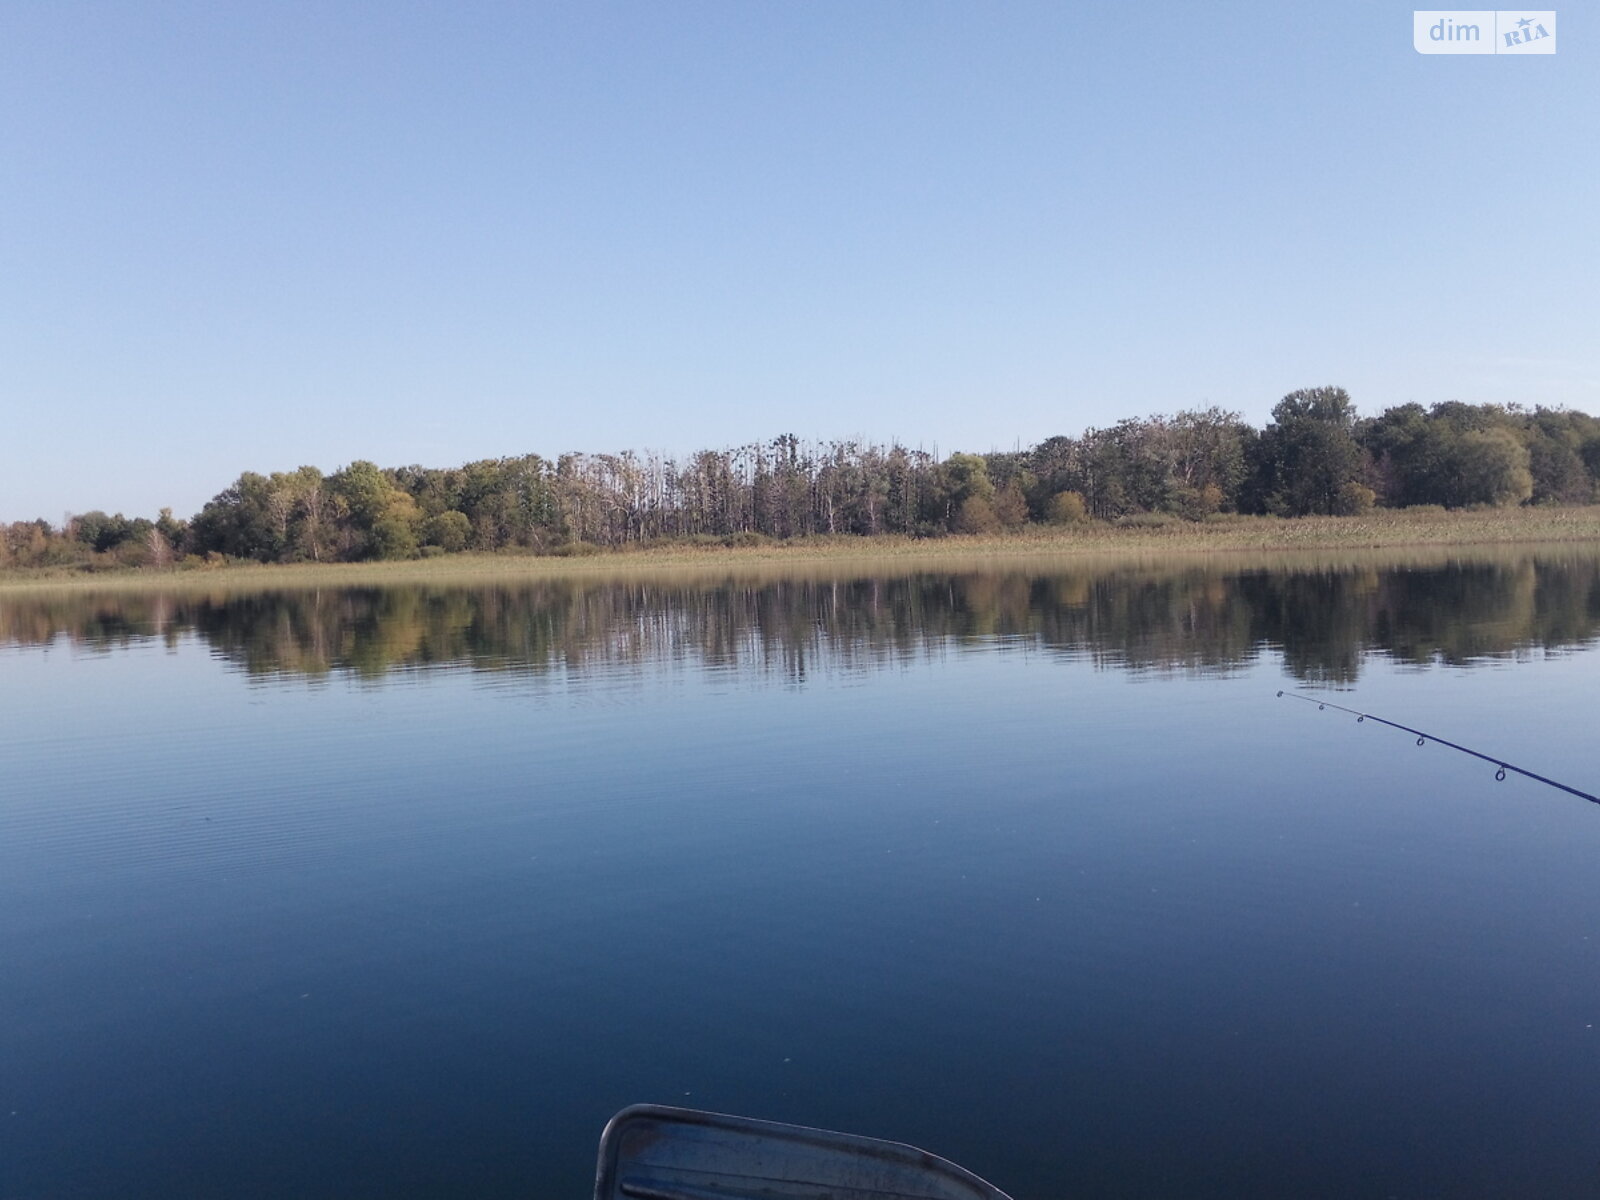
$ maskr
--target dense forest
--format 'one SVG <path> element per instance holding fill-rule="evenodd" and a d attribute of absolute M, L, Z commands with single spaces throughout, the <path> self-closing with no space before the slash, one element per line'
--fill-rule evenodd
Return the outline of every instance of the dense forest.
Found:
<path fill-rule="evenodd" d="M 788 434 L 763 444 L 697 452 L 682 460 L 651 453 L 528 455 L 436 468 L 354 462 L 328 475 L 312 465 L 269 475 L 246 472 L 187 521 L 164 509 L 156 519 L 86 511 L 55 527 L 41 519 L 0 526 L 0 567 L 57 565 L 164 566 L 183 561 L 324 562 L 411 558 L 469 550 L 565 553 L 674 539 L 736 543 L 821 535 L 897 534 L 918 537 L 1000 532 L 1033 523 L 1068 525 L 1085 521 L 1204 520 L 1223 513 L 1356 515 L 1376 505 L 1461 507 L 1593 503 L 1600 497 L 1600 419 L 1577 411 L 1455 403 L 1401 406 L 1361 419 L 1343 388 L 1296 391 L 1279 401 L 1262 431 L 1218 407 L 1125 421 L 1075 437 L 1054 436 L 1026 450 L 938 456 L 896 444 L 808 443 Z"/>

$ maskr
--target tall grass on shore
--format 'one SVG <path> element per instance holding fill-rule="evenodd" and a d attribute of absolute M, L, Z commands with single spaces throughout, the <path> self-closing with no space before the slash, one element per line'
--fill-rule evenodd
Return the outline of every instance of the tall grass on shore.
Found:
<path fill-rule="evenodd" d="M 1067 526 L 1027 527 L 1015 533 L 918 539 L 905 537 L 813 537 L 751 545 L 727 545 L 720 541 L 647 543 L 613 551 L 579 545 L 546 555 L 467 552 L 417 560 L 340 564 L 278 564 L 232 563 L 186 568 L 137 568 L 92 572 L 65 567 L 0 570 L 0 588 L 169 589 L 308 587 L 606 573 L 685 567 L 716 570 L 780 565 L 912 562 L 944 563 L 1001 557 L 1167 557 L 1202 555 L 1494 546 L 1600 541 L 1600 505 L 1456 511 L 1437 508 L 1379 509 L 1360 516 L 1292 518 L 1229 516 L 1194 522 L 1154 514 L 1114 523 L 1090 522 Z"/>

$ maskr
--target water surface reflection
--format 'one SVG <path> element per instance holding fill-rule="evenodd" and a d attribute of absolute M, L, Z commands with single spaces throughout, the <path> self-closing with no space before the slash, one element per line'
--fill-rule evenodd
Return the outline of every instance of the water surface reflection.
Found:
<path fill-rule="evenodd" d="M 33 646 L 61 638 L 88 650 L 198 634 L 217 655 L 253 675 L 319 677 L 341 672 L 375 680 L 391 672 L 439 665 L 538 676 L 674 662 L 802 683 L 810 674 L 867 671 L 955 647 L 1023 646 L 1116 669 L 1204 675 L 1236 672 L 1267 652 L 1280 652 L 1292 675 L 1307 682 L 1354 683 L 1368 654 L 1410 664 L 1459 663 L 1590 645 L 1600 630 L 1600 552 L 1566 550 L 1445 559 L 1252 565 L 1247 561 L 1191 561 L 1170 565 L 1074 565 L 1002 562 L 975 568 L 692 574 L 520 579 L 473 585 L 424 585 L 229 592 L 15 594 L 0 599 L 0 640 Z"/>

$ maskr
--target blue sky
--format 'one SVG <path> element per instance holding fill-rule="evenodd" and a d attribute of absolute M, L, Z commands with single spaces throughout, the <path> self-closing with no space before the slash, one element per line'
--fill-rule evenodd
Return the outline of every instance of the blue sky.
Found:
<path fill-rule="evenodd" d="M 1412 400 L 1559 404 L 1600 414 L 1600 175 L 1594 156 L 1600 34 L 1586 9 L 1562 8 L 1556 56 L 1418 56 L 1411 46 L 1411 9 L 1384 4 L 791 3 L 63 4 L 8 0 L 0 25 L 0 521 L 89 510 L 189 515 L 241 473 L 373 460 L 443 466 L 495 455 L 725 446 L 784 433 L 900 440 L 940 451 L 1006 448 L 1132 416 L 1218 403 L 1261 425 L 1277 398 L 1301 386 L 1343 384 L 1364 413 Z"/>

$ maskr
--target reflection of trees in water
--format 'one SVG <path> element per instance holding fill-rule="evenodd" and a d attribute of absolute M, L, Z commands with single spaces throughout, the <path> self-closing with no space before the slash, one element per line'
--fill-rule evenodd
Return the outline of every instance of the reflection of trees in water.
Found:
<path fill-rule="evenodd" d="M 1364 654 L 1376 651 L 1410 663 L 1455 662 L 1591 643 L 1600 631 L 1600 557 L 1576 555 L 1403 568 L 1228 570 L 1210 566 L 927 571 L 845 578 L 550 580 L 471 587 L 368 587 L 205 596 L 168 594 L 22 596 L 0 600 L 0 641 L 36 645 L 63 635 L 81 647 L 111 649 L 191 634 L 250 673 L 316 677 L 340 671 L 374 679 L 394 670 L 445 664 L 485 672 L 583 674 L 666 662 L 801 680 L 814 672 L 862 672 L 955 646 L 1027 645 L 1120 669 L 1207 673 L 1238 670 L 1266 648 L 1280 648 L 1291 673 L 1307 681 L 1353 682 Z"/>
<path fill-rule="evenodd" d="M 1376 615 L 1375 627 L 1389 652 L 1399 660 L 1423 664 L 1439 659 L 1456 664 L 1542 642 L 1535 601 L 1536 573 L 1531 563 L 1524 563 L 1513 569 L 1495 571 L 1463 570 L 1446 573 L 1430 587 L 1421 586 L 1416 579 L 1400 577 L 1385 590 L 1385 605 Z M 1560 597 L 1559 575 L 1551 571 L 1552 592 Z"/>
<path fill-rule="evenodd" d="M 1361 569 L 1344 571 L 1316 570 L 1283 574 L 1259 572 L 1239 576 L 1237 583 L 1254 615 L 1253 634 L 1256 639 L 1281 647 L 1287 671 L 1305 681 L 1349 683 L 1357 678 L 1361 656 L 1370 649 L 1384 649 L 1373 631 L 1373 612 L 1383 606 L 1376 600 L 1385 574 L 1402 574 Z"/>

